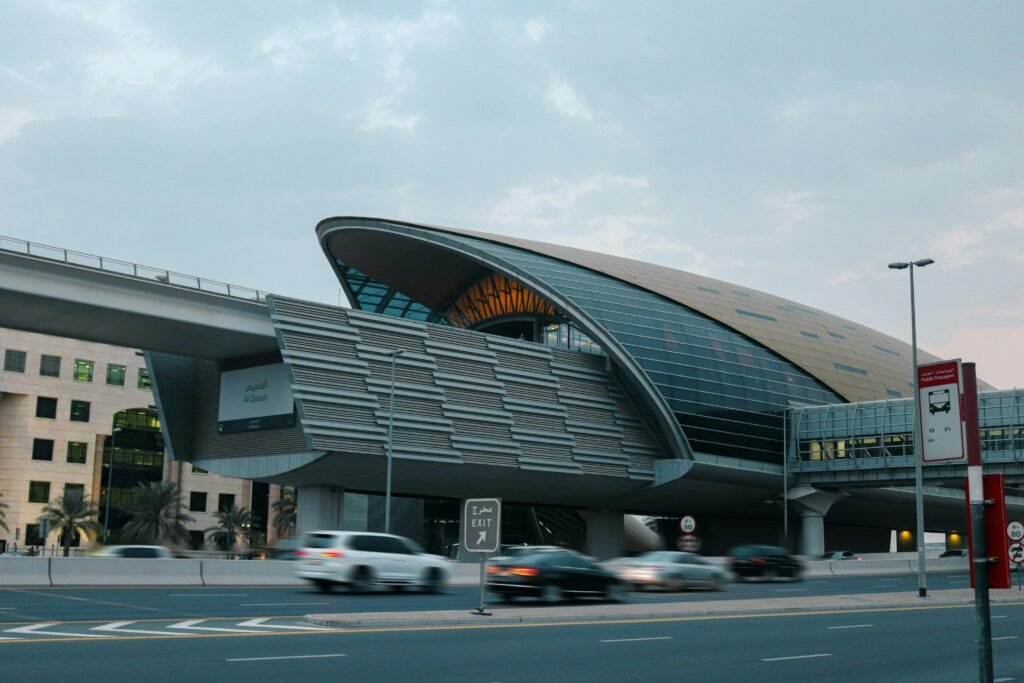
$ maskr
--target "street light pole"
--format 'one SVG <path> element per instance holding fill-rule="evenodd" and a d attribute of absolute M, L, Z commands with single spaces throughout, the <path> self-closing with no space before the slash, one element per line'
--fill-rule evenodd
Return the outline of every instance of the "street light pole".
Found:
<path fill-rule="evenodd" d="M 919 597 L 927 598 L 923 491 L 922 455 L 920 421 L 921 411 L 918 381 L 918 365 L 914 279 L 914 267 L 922 268 L 935 262 L 931 259 L 921 259 L 916 261 L 890 263 L 888 268 L 898 270 L 909 269 L 910 281 L 910 293 L 912 332 L 913 398 L 914 404 L 913 421 L 913 446 L 915 466 L 915 492 L 918 562 Z"/>
<path fill-rule="evenodd" d="M 108 468 L 107 487 L 107 494 L 105 504 L 105 509 L 103 531 L 103 541 L 105 545 L 108 541 L 110 510 L 110 502 L 112 495 L 112 477 L 114 466 L 114 457 L 116 441 L 116 434 L 122 431 L 122 427 L 116 427 L 112 429 L 111 442 L 110 460 Z"/>
<path fill-rule="evenodd" d="M 386 454 L 387 464 L 385 504 L 385 533 L 390 533 L 391 493 L 392 471 L 392 443 L 394 412 L 395 382 L 395 372 L 396 360 L 398 356 L 403 354 L 404 350 L 392 350 L 390 353 L 391 358 L 389 411 Z"/>

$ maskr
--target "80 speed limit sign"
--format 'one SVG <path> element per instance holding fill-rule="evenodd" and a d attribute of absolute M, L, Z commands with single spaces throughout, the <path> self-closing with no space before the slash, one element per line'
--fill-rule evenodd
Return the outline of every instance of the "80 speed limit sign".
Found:
<path fill-rule="evenodd" d="M 1021 541 L 1024 537 L 1024 524 L 1018 521 L 1011 521 L 1007 527 L 1007 535 L 1010 540 L 1014 542 Z"/>

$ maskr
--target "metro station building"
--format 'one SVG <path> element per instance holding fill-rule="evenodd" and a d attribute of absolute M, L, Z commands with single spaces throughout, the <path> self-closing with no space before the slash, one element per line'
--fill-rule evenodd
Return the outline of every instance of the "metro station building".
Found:
<path fill-rule="evenodd" d="M 748 288 L 634 260 L 512 237 L 371 218 L 341 217 L 323 220 L 315 229 L 319 244 L 352 305 L 347 308 L 260 293 L 244 301 L 233 295 L 190 291 L 170 277 L 73 271 L 65 264 L 29 263 L 23 270 L 22 298 L 55 308 L 78 296 L 75 317 L 112 316 L 94 303 L 101 294 L 117 290 L 145 313 L 114 318 L 104 331 L 145 350 L 168 455 L 221 475 L 297 487 L 299 528 L 381 529 L 388 454 L 392 456 L 392 531 L 408 535 L 438 553 L 457 541 L 461 499 L 498 496 L 505 502 L 504 542 L 563 543 L 605 558 L 623 551 L 624 515 L 695 516 L 704 553 L 719 554 L 738 542 L 789 543 L 808 555 L 837 547 L 886 552 L 892 529 L 913 529 L 914 497 L 904 473 L 914 445 L 906 413 L 912 391 L 912 354 L 908 344 L 837 316 Z M 928 481 L 926 528 L 954 535 L 965 523 L 960 470 L 948 469 Z M 1019 395 L 1008 397 L 1019 417 L 1007 419 L 1006 463 L 1021 461 Z M 49 319 L 9 313 L 0 323 L 54 334 Z M 848 457 L 895 468 L 836 472 L 823 466 Z M 880 427 L 855 422 L 859 405 L 874 405 L 872 414 L 904 416 Z M 89 338 L 96 328 L 67 318 L 60 331 Z M 854 405 L 849 434 L 838 432 L 832 416 Z M 790 463 L 814 462 L 821 472 L 790 471 Z M 63 280 L 70 284 L 40 295 L 40 284 Z M 665 542 L 675 540 L 666 522 Z"/>

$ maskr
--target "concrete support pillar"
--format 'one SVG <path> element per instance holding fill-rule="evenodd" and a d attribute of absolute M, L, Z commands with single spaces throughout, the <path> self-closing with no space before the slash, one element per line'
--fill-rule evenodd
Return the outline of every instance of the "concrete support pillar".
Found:
<path fill-rule="evenodd" d="M 587 534 L 587 553 L 599 560 L 604 560 L 622 556 L 624 548 L 624 515 L 621 510 L 605 509 L 588 509 L 586 514 Z"/>
<path fill-rule="evenodd" d="M 847 494 L 840 491 L 826 491 L 807 486 L 798 486 L 788 491 L 788 499 L 795 504 L 800 515 L 802 524 L 800 553 L 807 556 L 821 556 L 825 551 L 824 518 L 828 511 L 834 503 Z"/>
<path fill-rule="evenodd" d="M 310 486 L 296 488 L 297 508 L 297 529 L 300 534 L 317 530 L 341 530 L 344 518 L 344 506 L 345 496 L 344 489 L 338 487 L 318 486 Z"/>

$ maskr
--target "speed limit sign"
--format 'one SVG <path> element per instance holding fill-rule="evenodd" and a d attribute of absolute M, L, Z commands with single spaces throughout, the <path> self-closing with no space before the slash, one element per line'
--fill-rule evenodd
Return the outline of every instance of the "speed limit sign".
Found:
<path fill-rule="evenodd" d="M 681 518 L 680 523 L 681 531 L 685 534 L 691 534 L 695 531 L 697 526 L 695 518 L 689 515 L 686 515 Z M 1022 527 L 1022 531 L 1024 531 L 1024 527 Z"/>
<path fill-rule="evenodd" d="M 1009 539 L 1014 542 L 1024 540 L 1024 524 L 1018 521 L 1011 521 L 1007 527 L 1007 534 Z"/>

